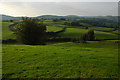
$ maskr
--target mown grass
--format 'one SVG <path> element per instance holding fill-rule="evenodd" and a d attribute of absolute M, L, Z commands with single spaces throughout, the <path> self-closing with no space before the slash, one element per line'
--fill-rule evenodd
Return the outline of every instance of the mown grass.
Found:
<path fill-rule="evenodd" d="M 81 43 L 76 43 L 68 42 L 60 43 L 45 45 L 31 46 L 33 45 L 3 45 L 3 78 L 117 78 L 118 76 L 118 44 L 116 44 L 113 42 L 104 41 L 102 42 L 97 42 L 93 41 L 95 42 Z"/>

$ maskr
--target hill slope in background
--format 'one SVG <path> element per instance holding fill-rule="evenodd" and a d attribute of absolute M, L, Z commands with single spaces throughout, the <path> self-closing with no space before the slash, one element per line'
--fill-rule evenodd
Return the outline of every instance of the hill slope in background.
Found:
<path fill-rule="evenodd" d="M 63 16 L 51 15 L 40 15 L 42 16 L 32 17 L 31 18 L 46 19 L 58 19 L 62 18 L 71 19 L 76 19 L 81 17 L 79 16 L 73 15 Z M 3 15 L 0 14 L 1 17 L 2 15 L 2 20 L 18 20 L 23 18 L 21 17 L 16 17 L 5 15 L 1 14 Z"/>
<path fill-rule="evenodd" d="M 57 17 L 57 19 L 61 18 L 72 19 L 85 18 L 99 18 L 111 20 L 118 20 L 118 16 L 84 16 L 70 15 L 64 16 L 50 15 L 40 15 L 42 16 L 32 17 L 31 18 L 45 19 L 56 19 Z M 2 15 L 2 20 L 17 20 L 22 19 L 23 16 L 19 17 L 15 17 L 7 15 L 1 14 L 0 15 L 1 17 Z"/>

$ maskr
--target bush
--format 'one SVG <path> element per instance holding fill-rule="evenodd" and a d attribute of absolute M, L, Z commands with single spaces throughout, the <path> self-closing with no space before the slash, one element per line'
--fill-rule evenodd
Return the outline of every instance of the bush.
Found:
<path fill-rule="evenodd" d="M 17 36 L 17 40 L 18 40 L 23 43 L 26 44 L 33 45 L 40 44 L 44 44 L 46 40 L 47 36 L 46 35 L 46 25 L 45 25 L 41 22 L 42 23 L 38 22 L 38 20 L 37 19 L 25 18 L 24 17 L 22 21 L 19 25 L 19 27 L 17 27 L 17 33 L 16 31 Z"/>

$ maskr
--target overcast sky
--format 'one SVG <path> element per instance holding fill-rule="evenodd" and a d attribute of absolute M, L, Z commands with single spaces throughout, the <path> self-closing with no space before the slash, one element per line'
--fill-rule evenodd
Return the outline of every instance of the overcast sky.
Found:
<path fill-rule="evenodd" d="M 0 0 L 0 1 L 5 2 L 119 2 L 119 0 Z"/>
<path fill-rule="evenodd" d="M 88 16 L 97 16 L 114 15 L 118 15 L 118 3 L 117 1 L 119 0 L 109 0 L 109 3 L 108 1 L 107 3 L 108 0 L 105 1 L 107 2 L 97 2 L 98 1 L 103 1 L 101 0 L 91 0 L 93 1 L 97 1 L 95 2 L 85 2 L 86 1 L 84 0 L 85 1 L 83 2 L 82 2 L 83 0 L 74 0 L 74 2 L 68 2 L 68 0 L 50 0 L 50 2 L 46 2 L 49 0 L 44 0 L 44 3 L 43 1 L 42 3 L 43 0 L 38 0 L 41 1 L 41 2 L 14 2 L 14 0 L 8 0 L 13 2 L 4 2 L 4 0 L 1 1 L 3 2 L 0 2 L 0 14 L 4 14 L 14 16 L 29 16 L 34 17 L 32 16 L 48 15 L 60 15 L 62 16 L 67 15 L 71 15 Z M 34 0 L 30 0 L 28 1 L 32 1 Z M 66 2 L 63 2 L 64 1 Z"/>

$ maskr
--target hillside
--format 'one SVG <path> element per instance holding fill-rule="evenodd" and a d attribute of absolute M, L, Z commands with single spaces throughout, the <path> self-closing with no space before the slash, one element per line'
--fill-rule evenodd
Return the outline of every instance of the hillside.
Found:
<path fill-rule="evenodd" d="M 7 21 L 3 21 L 2 24 L 2 39 L 4 42 L 2 45 L 2 76 L 3 80 L 6 80 L 14 78 L 21 79 L 31 79 L 35 78 L 42 79 L 55 78 L 53 79 L 64 78 L 93 78 L 110 78 L 114 79 L 118 78 L 119 75 L 118 70 L 118 46 L 120 42 L 120 40 L 118 40 L 118 33 L 117 35 L 119 29 L 114 27 L 108 27 L 108 25 L 99 27 L 98 26 L 94 26 L 91 24 L 89 24 L 89 21 L 94 22 L 95 21 L 96 23 L 100 21 L 102 23 L 104 19 L 92 18 L 80 18 L 76 19 L 75 17 L 73 20 L 74 15 L 71 19 L 67 19 L 67 20 L 62 18 L 56 19 L 57 16 L 54 16 L 46 15 L 50 17 L 47 19 L 37 20 L 39 21 L 38 23 L 42 21 L 46 26 L 47 27 L 46 32 L 57 33 L 57 36 L 53 36 L 48 39 L 52 41 L 48 41 L 43 45 L 24 45 L 26 44 L 16 42 L 16 37 L 14 33 L 7 27 L 12 24 L 13 24 L 15 20 L 13 22 Z M 93 28 L 95 34 L 95 38 L 100 40 L 87 41 L 83 41 L 79 38 Z M 70 41 L 59 41 L 62 39 L 69 39 L 70 37 Z M 79 42 L 72 41 L 76 38 Z M 109 20 L 105 23 L 107 23 L 111 22 L 111 20 Z M 19 22 L 22 20 L 16 20 Z M 15 27 L 16 26 L 11 27 L 14 29 Z M 47 18 L 49 17 L 43 16 Z M 110 24 L 114 25 L 113 23 Z M 18 26 L 20 25 L 15 25 Z M 61 32 L 59 33 L 56 32 Z M 103 39 L 108 39 L 106 40 Z M 14 41 L 12 42 L 9 41 Z"/>

